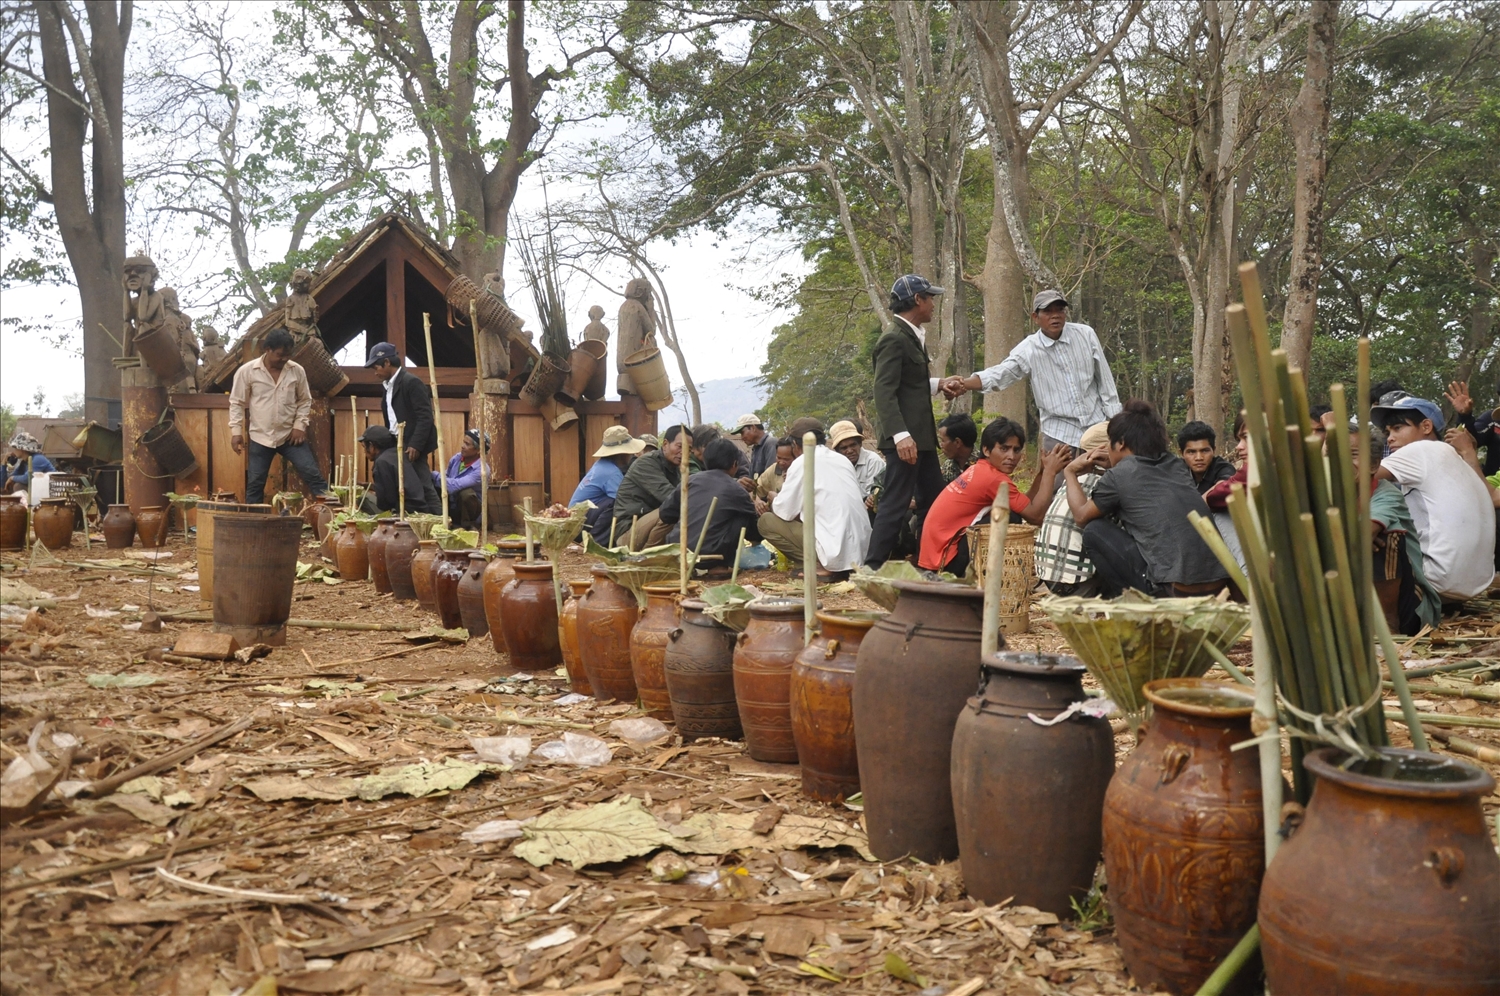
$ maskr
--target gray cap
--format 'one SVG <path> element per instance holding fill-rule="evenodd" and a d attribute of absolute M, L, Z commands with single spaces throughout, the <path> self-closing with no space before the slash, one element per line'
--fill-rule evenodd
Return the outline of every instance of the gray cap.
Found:
<path fill-rule="evenodd" d="M 1034 297 L 1031 312 L 1035 313 L 1057 302 L 1061 302 L 1064 306 L 1068 306 L 1068 302 L 1062 294 L 1056 290 L 1049 289 L 1038 292 Z"/>

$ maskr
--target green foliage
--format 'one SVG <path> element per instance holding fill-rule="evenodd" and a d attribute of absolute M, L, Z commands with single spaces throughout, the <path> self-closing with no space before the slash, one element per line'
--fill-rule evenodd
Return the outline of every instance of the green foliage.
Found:
<path fill-rule="evenodd" d="M 16 415 L 10 403 L 0 403 L 0 445 L 8 443 L 16 430 L 17 422 Z"/>

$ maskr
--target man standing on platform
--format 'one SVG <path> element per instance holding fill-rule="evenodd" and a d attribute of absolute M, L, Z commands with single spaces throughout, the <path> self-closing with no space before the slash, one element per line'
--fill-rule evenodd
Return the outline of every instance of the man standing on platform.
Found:
<path fill-rule="evenodd" d="M 392 343 L 382 342 L 371 347 L 365 366 L 374 370 L 383 382 L 384 394 L 383 411 L 387 428 L 394 434 L 398 423 L 404 423 L 403 437 L 406 457 L 414 464 L 424 466 L 438 446 L 430 388 L 402 366 L 401 357 Z M 441 509 L 441 498 L 430 474 L 423 474 L 424 501 L 429 509 Z"/>
<path fill-rule="evenodd" d="M 1060 292 L 1046 289 L 1035 296 L 1031 316 L 1039 330 L 1026 338 L 999 364 L 965 377 L 949 377 L 941 387 L 951 399 L 971 390 L 999 391 L 1028 376 L 1040 415 L 1040 452 L 1046 452 L 1063 442 L 1077 452 L 1084 430 L 1122 411 L 1113 376 L 1096 333 L 1090 326 L 1067 321 L 1068 302 Z"/>
<path fill-rule="evenodd" d="M 246 453 L 246 434 L 249 438 L 247 464 L 246 503 L 263 504 L 266 481 L 275 455 L 281 455 L 289 462 L 314 496 L 330 495 L 328 485 L 306 440 L 310 418 L 311 396 L 303 366 L 289 359 L 295 344 L 289 332 L 279 328 L 267 333 L 262 343 L 263 352 L 259 357 L 239 367 L 234 376 L 230 396 L 229 424 L 232 448 L 236 454 Z"/>
<path fill-rule="evenodd" d="M 939 393 L 940 379 L 929 376 L 930 360 L 926 351 L 923 325 L 933 317 L 936 298 L 944 289 L 930 284 L 923 276 L 908 274 L 897 279 L 890 292 L 890 308 L 897 318 L 892 328 L 881 335 L 873 350 L 875 399 L 881 435 L 878 446 L 885 458 L 886 472 L 879 506 L 865 560 L 876 569 L 893 553 L 914 498 L 918 523 L 945 485 L 938 458 L 937 436 L 931 398 Z"/>

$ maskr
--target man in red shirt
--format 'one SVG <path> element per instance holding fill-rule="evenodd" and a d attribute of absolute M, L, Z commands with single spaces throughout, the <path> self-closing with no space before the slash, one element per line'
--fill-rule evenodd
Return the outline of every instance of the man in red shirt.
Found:
<path fill-rule="evenodd" d="M 918 566 L 929 571 L 947 570 L 957 575 L 966 572 L 970 559 L 965 530 L 989 510 L 1002 483 L 1010 486 L 1009 508 L 1022 520 L 1033 525 L 1040 524 L 1050 504 L 1058 477 L 1071 458 L 1071 448 L 1063 443 L 1041 455 L 1041 465 L 1028 493 L 1020 493 L 1011 476 L 1024 455 L 1026 436 L 1024 428 L 1009 419 L 999 418 L 985 426 L 979 443 L 984 457 L 945 487 L 931 506 L 923 526 Z"/>

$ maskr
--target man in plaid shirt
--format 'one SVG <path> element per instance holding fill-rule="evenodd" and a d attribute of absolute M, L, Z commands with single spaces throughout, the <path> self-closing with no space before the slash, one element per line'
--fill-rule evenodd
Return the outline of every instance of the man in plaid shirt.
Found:
<path fill-rule="evenodd" d="M 1077 526 L 1070 509 L 1065 492 L 1058 492 L 1052 501 L 1034 538 L 1035 568 L 1037 576 L 1053 594 L 1064 596 L 1091 596 L 1097 593 L 1094 564 L 1083 554 L 1082 530 Z M 1079 446 L 1085 452 L 1108 442 L 1106 421 L 1091 426 L 1083 435 Z M 1079 477 L 1079 483 L 1086 496 L 1091 495 L 1103 472 L 1097 471 Z"/>

